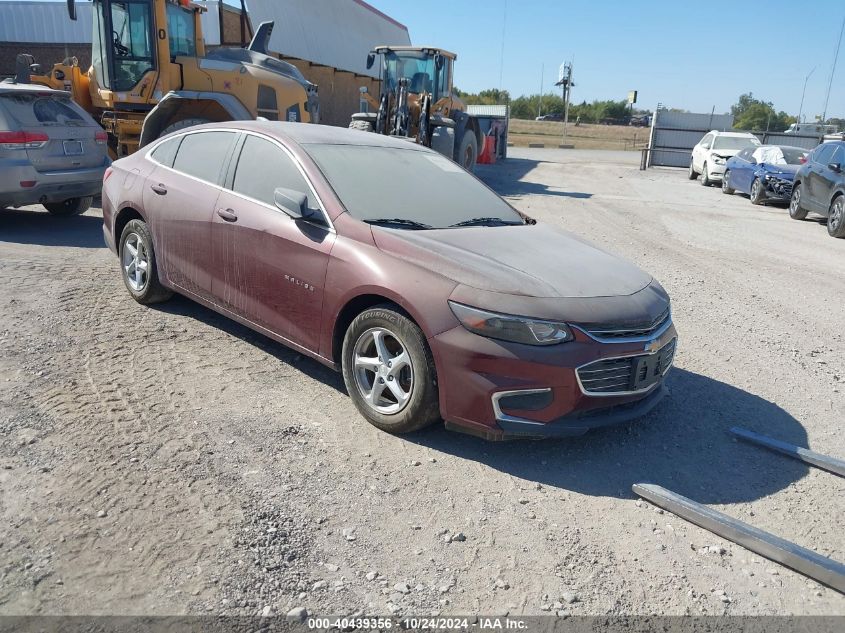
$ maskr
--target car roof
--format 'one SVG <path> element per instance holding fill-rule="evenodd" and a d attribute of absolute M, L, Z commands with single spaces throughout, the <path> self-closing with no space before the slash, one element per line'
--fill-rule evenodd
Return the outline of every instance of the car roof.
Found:
<path fill-rule="evenodd" d="M 756 138 L 752 133 L 748 132 L 729 132 L 725 131 L 711 130 L 710 134 L 714 134 L 720 136 L 738 137 L 745 138 L 753 137 Z"/>
<path fill-rule="evenodd" d="M 395 148 L 419 151 L 432 151 L 427 148 L 408 141 L 386 135 L 326 125 L 273 121 L 229 121 L 199 125 L 194 129 L 214 129 L 223 128 L 259 132 L 274 137 L 286 143 L 294 143 L 298 145 L 322 144 L 333 145 L 352 145 Z"/>
<path fill-rule="evenodd" d="M 0 81 L 0 92 L 29 92 L 42 94 L 45 93 L 49 93 L 64 96 L 70 96 L 70 94 L 66 91 L 52 89 L 52 88 L 38 84 L 22 84 L 9 81 Z"/>

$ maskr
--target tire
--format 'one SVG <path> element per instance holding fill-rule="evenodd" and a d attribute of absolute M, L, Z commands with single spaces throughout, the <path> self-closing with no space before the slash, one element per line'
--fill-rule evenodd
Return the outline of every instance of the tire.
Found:
<path fill-rule="evenodd" d="M 807 217 L 808 211 L 801 206 L 802 187 L 800 183 L 799 183 L 794 186 L 790 200 L 789 207 L 789 214 L 792 219 L 799 220 L 803 220 Z"/>
<path fill-rule="evenodd" d="M 129 293 L 137 302 L 145 305 L 164 301 L 172 297 L 172 292 L 163 286 L 159 279 L 156 259 L 151 235 L 145 222 L 134 218 L 125 226 L 120 239 L 118 251 L 122 277 Z M 138 266 L 142 263 L 146 263 L 145 269 Z M 136 250 L 133 258 L 132 250 Z"/>
<path fill-rule="evenodd" d="M 750 189 L 750 200 L 753 205 L 761 205 L 766 201 L 766 196 L 764 188 L 759 178 L 755 178 Z"/>
<path fill-rule="evenodd" d="M 708 168 L 705 162 L 703 166 L 703 171 L 702 171 L 700 184 L 705 187 L 708 187 L 712 185 L 712 181 L 710 180 L 709 175 Z"/>
<path fill-rule="evenodd" d="M 363 417 L 375 427 L 393 434 L 409 433 L 427 427 L 440 419 L 438 390 L 435 365 L 424 335 L 418 326 L 391 304 L 384 304 L 365 310 L 352 321 L 344 337 L 342 352 L 342 371 L 346 388 L 356 407 Z M 403 353 L 408 360 L 401 365 L 389 366 L 383 363 L 385 352 L 393 363 Z M 376 338 L 383 342 L 382 352 L 377 352 Z M 370 361 L 356 364 L 356 358 Z M 375 400 L 368 400 L 369 394 L 375 394 Z M 396 395 L 394 388 L 405 396 Z"/>
<path fill-rule="evenodd" d="M 73 216 L 84 214 L 90 208 L 93 201 L 93 197 L 90 196 L 86 197 L 72 198 L 61 202 L 45 203 L 43 205 L 51 215 L 62 217 Z"/>
<path fill-rule="evenodd" d="M 691 158 L 688 175 L 689 180 L 695 180 L 698 178 L 699 174 L 695 171 L 692 160 Z"/>
<path fill-rule="evenodd" d="M 368 121 L 354 120 L 350 122 L 348 127 L 351 129 L 363 131 L 368 132 L 374 132 L 374 127 L 372 123 Z"/>
<path fill-rule="evenodd" d="M 830 236 L 836 238 L 845 238 L 845 196 L 839 194 L 832 202 L 829 210 L 827 224 L 827 229 Z"/>
<path fill-rule="evenodd" d="M 722 181 L 721 187 L 722 193 L 728 195 L 732 195 L 735 193 L 735 189 L 731 188 L 729 183 L 730 171 L 726 170 L 723 176 Z"/>
<path fill-rule="evenodd" d="M 195 118 L 188 118 L 177 121 L 165 127 L 159 135 L 161 137 L 176 131 L 178 131 L 186 128 L 213 122 L 210 119 L 193 117 Z"/>
<path fill-rule="evenodd" d="M 472 172 L 476 164 L 478 153 L 478 143 L 474 132 L 470 129 L 465 131 L 458 150 L 457 161 L 467 171 Z"/>

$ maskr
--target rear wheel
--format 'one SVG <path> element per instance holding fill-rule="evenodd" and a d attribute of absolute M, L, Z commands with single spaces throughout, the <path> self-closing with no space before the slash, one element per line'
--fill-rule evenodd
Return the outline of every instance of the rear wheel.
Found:
<path fill-rule="evenodd" d="M 711 186 L 712 182 L 709 177 L 709 173 L 707 164 L 705 163 L 703 167 L 701 178 L 701 185 L 707 187 Z"/>
<path fill-rule="evenodd" d="M 57 216 L 71 216 L 80 215 L 86 212 L 90 207 L 94 198 L 89 196 L 68 199 L 61 202 L 45 203 L 43 205 L 50 214 Z"/>
<path fill-rule="evenodd" d="M 172 293 L 161 284 L 158 275 L 157 262 L 150 233 L 146 223 L 138 219 L 134 219 L 127 223 L 122 233 L 119 244 L 119 254 L 122 276 L 128 291 L 136 301 L 142 304 L 149 304 L 163 301 L 171 297 Z"/>
<path fill-rule="evenodd" d="M 477 159 L 478 151 L 478 143 L 475 134 L 472 130 L 467 130 L 462 139 L 458 154 L 458 160 L 462 167 L 468 171 L 473 171 Z"/>
<path fill-rule="evenodd" d="M 761 181 L 759 178 L 755 178 L 752 184 L 750 191 L 750 200 L 752 204 L 757 205 L 761 205 L 766 199 L 766 195 Z"/>
<path fill-rule="evenodd" d="M 801 206 L 802 186 L 800 183 L 795 185 L 791 197 L 789 207 L 789 214 L 792 219 L 799 220 L 803 220 L 806 218 L 808 211 Z"/>
<path fill-rule="evenodd" d="M 377 428 L 392 433 L 407 433 L 421 429 L 437 421 L 440 417 L 438 389 L 434 361 L 422 331 L 406 316 L 397 311 L 393 305 L 381 305 L 365 310 L 353 320 L 345 335 L 342 350 L 342 370 L 347 391 L 361 414 Z"/>
<path fill-rule="evenodd" d="M 726 170 L 723 176 L 721 187 L 723 194 L 731 195 L 735 193 L 734 189 L 730 187 L 730 181 L 729 183 L 730 175 L 730 171 Z"/>
<path fill-rule="evenodd" d="M 834 199 L 831 205 L 828 216 L 827 228 L 829 235 L 835 238 L 845 238 L 845 196 L 841 195 Z"/>
<path fill-rule="evenodd" d="M 697 179 L 699 174 L 698 173 L 694 168 L 692 158 L 690 162 L 688 176 L 689 180 L 695 180 Z"/>
<path fill-rule="evenodd" d="M 160 136 L 164 136 L 173 132 L 187 128 L 212 122 L 210 119 L 193 117 L 195 118 L 188 118 L 180 120 L 170 124 L 160 133 Z"/>

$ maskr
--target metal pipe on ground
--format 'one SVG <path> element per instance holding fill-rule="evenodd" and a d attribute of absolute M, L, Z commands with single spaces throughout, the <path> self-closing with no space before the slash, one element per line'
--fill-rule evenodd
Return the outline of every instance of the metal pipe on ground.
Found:
<path fill-rule="evenodd" d="M 768 437 L 740 427 L 732 427 L 729 432 L 741 439 L 761 446 L 824 470 L 841 477 L 845 477 L 845 460 L 839 459 L 818 453 L 811 450 Z"/>
<path fill-rule="evenodd" d="M 731 517 L 657 485 L 640 483 L 632 486 L 633 493 L 670 512 L 762 556 L 788 567 L 838 591 L 845 594 L 845 565 Z"/>

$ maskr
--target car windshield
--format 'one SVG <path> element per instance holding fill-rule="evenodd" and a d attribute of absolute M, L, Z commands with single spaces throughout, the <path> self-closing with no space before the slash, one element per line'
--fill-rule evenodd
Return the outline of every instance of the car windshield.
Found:
<path fill-rule="evenodd" d="M 716 150 L 720 149 L 725 150 L 739 150 L 754 145 L 760 145 L 760 141 L 755 138 L 726 136 L 717 136 L 714 141 L 712 149 Z"/>
<path fill-rule="evenodd" d="M 384 225 L 399 229 L 446 228 L 461 224 L 465 226 L 476 224 L 524 224 L 522 217 L 500 197 L 448 158 L 430 151 L 354 145 L 309 144 L 305 147 L 326 177 L 347 210 L 353 217 L 366 221 L 383 221 Z"/>

